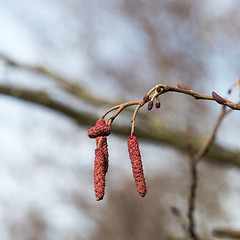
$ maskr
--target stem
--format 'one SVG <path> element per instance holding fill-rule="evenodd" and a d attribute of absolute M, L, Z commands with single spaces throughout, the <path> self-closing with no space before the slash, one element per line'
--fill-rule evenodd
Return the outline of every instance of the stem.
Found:
<path fill-rule="evenodd" d="M 198 181 L 196 165 L 197 162 L 196 159 L 193 154 L 191 146 L 189 144 L 188 151 L 188 155 L 190 160 L 191 174 L 191 180 L 190 193 L 188 205 L 188 213 L 189 225 L 188 230 L 189 234 L 192 239 L 197 240 L 199 239 L 195 231 L 195 225 L 194 216 L 196 197 L 196 192 Z"/>
<path fill-rule="evenodd" d="M 141 106 L 141 104 L 139 104 L 136 108 L 133 115 L 132 121 L 131 136 L 134 134 L 135 122 L 135 120 L 137 113 L 139 110 Z"/>

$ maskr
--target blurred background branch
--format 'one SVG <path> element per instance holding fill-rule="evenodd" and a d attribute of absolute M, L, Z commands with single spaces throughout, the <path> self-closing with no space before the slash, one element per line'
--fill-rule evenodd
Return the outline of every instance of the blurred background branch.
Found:
<path fill-rule="evenodd" d="M 42 91 L 34 91 L 8 86 L 0 86 L 0 93 L 30 102 L 38 104 L 61 113 L 75 121 L 79 124 L 88 127 L 92 125 L 96 122 L 97 118 L 94 114 L 90 114 L 86 112 L 74 110 L 71 106 L 68 106 L 54 100 L 46 93 Z M 151 115 L 151 113 L 146 114 L 145 118 L 143 121 L 144 128 L 140 128 L 136 126 L 136 134 L 141 138 L 170 145 L 170 146 L 175 147 L 181 150 L 185 150 L 187 145 L 191 142 L 192 145 L 195 152 L 199 150 L 199 145 L 202 137 L 198 136 L 194 139 L 192 138 L 188 140 L 187 133 L 180 130 L 170 128 L 163 126 L 161 121 L 155 120 L 154 121 L 154 117 L 147 117 L 147 115 Z M 240 166 L 240 156 L 239 152 L 227 149 L 217 144 L 214 144 L 210 152 L 205 156 L 210 160 L 214 160 L 218 162 Z M 125 125 L 117 125 L 113 124 L 113 132 L 120 135 L 129 136 L 129 124 Z"/>

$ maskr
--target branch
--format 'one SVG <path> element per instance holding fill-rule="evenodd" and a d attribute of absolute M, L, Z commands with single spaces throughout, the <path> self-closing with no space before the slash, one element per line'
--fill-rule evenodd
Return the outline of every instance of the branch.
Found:
<path fill-rule="evenodd" d="M 212 232 L 213 236 L 219 238 L 225 238 L 236 239 L 240 239 L 240 231 L 238 231 L 230 229 L 214 229 Z"/>
<path fill-rule="evenodd" d="M 189 158 L 190 162 L 191 174 L 190 193 L 189 199 L 188 202 L 188 212 L 189 226 L 188 230 L 189 234 L 192 239 L 197 240 L 199 239 L 195 231 L 195 226 L 194 215 L 196 199 L 196 192 L 198 184 L 197 166 L 196 165 L 197 162 L 195 157 L 192 151 L 191 146 L 192 145 L 189 145 L 187 151 Z"/>
<path fill-rule="evenodd" d="M 35 91 L 27 90 L 20 88 L 10 86 L 6 86 L 0 85 L 0 94 L 6 95 L 29 102 L 38 104 L 47 108 L 61 113 L 73 120 L 77 122 L 79 125 L 88 127 L 94 125 L 98 117 L 89 114 L 74 110 L 70 107 L 58 102 L 53 99 L 46 93 L 42 91 Z M 174 147 L 185 152 L 188 142 L 189 144 L 187 134 L 180 130 L 169 128 L 163 125 L 161 121 L 157 120 L 153 117 L 147 115 L 141 114 L 143 117 L 142 119 L 144 127 L 139 128 L 135 126 L 135 132 L 139 138 L 144 138 L 152 141 L 166 144 Z M 236 165 L 240 167 L 240 152 L 230 150 L 214 143 L 210 150 L 206 156 L 209 160 L 213 160 L 219 162 Z M 129 136 L 129 125 L 121 125 L 113 124 L 112 131 L 116 134 L 124 136 Z M 192 140 L 192 148 L 195 153 L 199 151 L 201 138 L 197 138 Z"/>
<path fill-rule="evenodd" d="M 79 84 L 74 81 L 67 78 L 65 78 L 54 72 L 42 66 L 35 65 L 29 65 L 21 63 L 10 58 L 1 53 L 0 54 L 0 59 L 2 59 L 7 65 L 12 67 L 21 69 L 37 73 L 49 78 L 55 81 L 61 88 L 65 90 L 69 93 L 78 98 L 93 104 L 97 106 L 102 105 L 117 105 L 118 103 L 117 101 L 113 101 L 105 100 L 96 96 L 92 94 Z"/>
<path fill-rule="evenodd" d="M 196 156 L 196 161 L 199 162 L 207 153 L 213 144 L 216 137 L 216 134 L 219 128 L 222 121 L 227 114 L 231 112 L 230 111 L 226 111 L 226 109 L 224 105 L 221 113 L 218 118 L 218 119 L 210 136 L 206 142 L 199 151 Z"/>
<path fill-rule="evenodd" d="M 57 111 L 74 120 L 79 124 L 84 125 L 90 125 L 95 123 L 95 118 L 89 114 L 83 113 L 80 112 L 75 110 L 70 107 L 58 102 L 54 100 L 46 93 L 42 91 L 36 91 L 28 90 L 16 87 L 4 86 L 0 85 L 0 93 L 6 95 L 17 98 L 23 100 L 41 105 L 48 108 L 49 109 Z"/>

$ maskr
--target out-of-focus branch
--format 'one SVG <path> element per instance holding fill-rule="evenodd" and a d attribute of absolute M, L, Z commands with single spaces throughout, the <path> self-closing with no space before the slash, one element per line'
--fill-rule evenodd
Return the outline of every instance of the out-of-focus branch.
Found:
<path fill-rule="evenodd" d="M 10 86 L 6 86 L 0 85 L 0 94 L 4 94 L 19 99 L 26 100 L 24 101 L 35 103 L 53 110 L 61 113 L 73 120 L 77 122 L 79 125 L 88 126 L 94 125 L 97 119 L 97 117 L 71 108 L 71 107 L 58 102 L 52 98 L 47 93 L 40 91 L 33 91 L 15 87 Z M 150 116 L 146 116 L 142 119 L 144 127 L 139 128 L 136 125 L 135 130 L 136 135 L 140 138 L 144 138 L 151 141 L 163 143 L 181 150 L 185 150 L 189 140 L 188 139 L 187 134 L 180 130 L 171 128 L 164 126 L 161 122 L 156 119 L 154 119 Z M 229 164 L 233 164 L 240 167 L 240 152 L 231 150 L 220 146 L 214 143 L 210 150 L 206 156 L 210 160 L 215 160 L 215 161 Z M 121 125 L 114 124 L 112 127 L 112 131 L 118 135 L 129 136 L 130 130 L 130 125 Z M 195 152 L 199 151 L 200 145 L 200 138 L 196 138 L 191 140 L 193 151 Z"/>
<path fill-rule="evenodd" d="M 204 157 L 211 147 L 214 142 L 215 138 L 216 138 L 216 134 L 219 128 L 222 121 L 227 114 L 230 113 L 231 110 L 227 111 L 225 107 L 224 105 L 221 113 L 218 118 L 218 119 L 210 136 L 208 139 L 199 151 L 196 156 L 196 161 L 198 162 Z"/>
<path fill-rule="evenodd" d="M 194 217 L 196 198 L 196 191 L 198 184 L 197 166 L 196 165 L 197 162 L 195 157 L 192 151 L 191 145 L 189 145 L 187 151 L 189 157 L 190 163 L 191 174 L 190 190 L 190 194 L 188 202 L 188 215 L 189 223 L 188 232 L 191 238 L 195 240 L 197 240 L 199 239 L 197 233 L 196 235 L 195 226 L 195 222 Z"/>
<path fill-rule="evenodd" d="M 93 104 L 97 106 L 102 105 L 116 105 L 119 103 L 116 101 L 104 100 L 104 99 L 97 97 L 89 92 L 89 91 L 79 84 L 70 79 L 64 77 L 42 66 L 33 65 L 29 65 L 21 63 L 8 57 L 1 53 L 0 54 L 0 59 L 1 59 L 9 66 L 29 71 L 37 73 L 50 78 L 56 82 L 59 86 L 72 95 L 80 99 L 88 102 Z"/>
<path fill-rule="evenodd" d="M 4 86 L 0 85 L 0 93 L 6 95 L 10 96 L 30 102 L 35 103 L 56 111 L 60 112 L 70 118 L 74 120 L 79 124 L 84 125 L 89 125 L 94 124 L 95 120 L 94 116 L 92 116 L 89 114 L 83 113 L 75 110 L 68 106 L 56 101 L 53 99 L 46 93 L 42 91 L 36 91 L 28 90 L 16 87 Z"/>
<path fill-rule="evenodd" d="M 238 231 L 230 229 L 214 229 L 212 232 L 213 236 L 219 238 L 235 239 L 240 239 L 240 231 Z"/>
<path fill-rule="evenodd" d="M 188 203 L 188 213 L 189 225 L 188 232 L 191 238 L 195 240 L 199 240 L 198 236 L 195 231 L 195 222 L 194 217 L 196 198 L 196 192 L 198 184 L 197 164 L 207 153 L 210 149 L 214 142 L 216 135 L 217 132 L 223 119 L 231 110 L 227 111 L 225 106 L 224 105 L 222 111 L 219 116 L 211 134 L 207 141 L 205 142 L 199 150 L 195 156 L 192 151 L 191 145 L 188 146 L 187 150 L 188 156 L 190 160 L 190 167 L 191 171 L 190 173 L 191 177 L 190 186 L 190 193 Z"/>

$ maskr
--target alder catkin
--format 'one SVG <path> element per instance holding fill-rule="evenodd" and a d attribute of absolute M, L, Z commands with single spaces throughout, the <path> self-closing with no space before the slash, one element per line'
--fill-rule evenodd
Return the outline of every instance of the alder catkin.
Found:
<path fill-rule="evenodd" d="M 105 125 L 105 121 L 106 120 L 101 119 L 97 120 L 97 121 L 95 125 Z"/>
<path fill-rule="evenodd" d="M 108 170 L 109 162 L 108 158 L 109 158 L 108 150 L 107 137 L 105 136 L 101 137 L 97 137 L 96 140 L 96 146 L 102 148 L 104 156 L 105 166 L 105 174 L 106 174 Z M 100 146 L 98 146 L 100 139 L 101 141 L 101 142 Z"/>
<path fill-rule="evenodd" d="M 138 192 L 143 197 L 145 196 L 147 191 L 146 186 L 143 170 L 139 146 L 137 139 L 135 136 L 130 136 L 128 139 L 128 146 L 129 156 L 131 161 L 132 167 L 133 177 L 134 177 Z"/>
<path fill-rule="evenodd" d="M 108 136 L 111 132 L 111 127 L 108 125 L 104 123 L 105 124 L 97 124 L 89 129 L 88 134 L 89 138 L 95 138 L 101 136 Z"/>
<path fill-rule="evenodd" d="M 104 153 L 102 148 L 96 148 L 95 151 L 94 171 L 94 183 L 96 200 L 98 201 L 103 199 L 105 188 L 105 164 Z"/>

